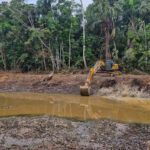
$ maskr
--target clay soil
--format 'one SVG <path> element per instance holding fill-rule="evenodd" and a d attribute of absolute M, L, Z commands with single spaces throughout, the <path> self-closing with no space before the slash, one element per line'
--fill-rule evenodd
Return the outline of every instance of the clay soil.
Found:
<path fill-rule="evenodd" d="M 91 120 L 85 122 L 81 122 L 73 120 L 69 120 L 64 118 L 58 118 L 47 116 L 23 117 L 17 117 L 13 117 L 5 118 L 0 118 L 0 150 L 10 149 L 11 150 L 26 150 L 30 149 L 35 150 L 57 150 L 82 149 L 86 149 L 93 150 L 91 149 L 106 150 L 146 150 L 150 145 L 150 125 L 134 124 L 129 124 L 111 121 L 109 120 Z M 79 86 L 83 84 L 86 78 L 87 74 L 75 73 L 77 74 L 55 74 L 51 80 L 49 79 L 49 75 L 22 74 L 20 73 L 6 73 L 0 72 L 0 92 L 25 92 L 56 93 L 79 94 Z M 97 74 L 94 78 L 92 86 L 93 90 L 93 94 L 97 95 L 108 96 L 117 96 L 124 97 L 128 96 L 137 97 L 142 97 L 150 100 L 150 75 L 124 75 L 112 77 L 109 75 L 104 73 L 102 74 Z"/>
<path fill-rule="evenodd" d="M 50 78 L 49 80 L 49 74 L 43 74 L 39 75 L 33 74 L 9 73 L 0 73 L 0 92 L 32 92 L 36 92 L 57 93 L 78 94 L 79 94 L 79 89 L 80 85 L 83 85 L 86 79 L 87 75 L 88 74 L 83 74 L 79 73 L 73 74 L 70 73 L 66 74 L 54 74 L 52 79 Z M 93 94 L 105 96 L 115 95 L 122 96 L 142 97 L 146 98 L 150 98 L 150 75 L 120 75 L 112 77 L 108 74 L 104 73 L 99 73 L 95 75 L 95 76 L 92 83 Z"/>

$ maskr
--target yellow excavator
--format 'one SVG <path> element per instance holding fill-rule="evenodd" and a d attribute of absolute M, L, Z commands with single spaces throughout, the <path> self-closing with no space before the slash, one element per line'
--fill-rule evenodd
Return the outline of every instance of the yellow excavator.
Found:
<path fill-rule="evenodd" d="M 119 64 L 115 64 L 112 59 L 107 58 L 106 60 L 101 60 L 97 61 L 95 65 L 90 70 L 88 76 L 84 85 L 82 86 L 80 86 L 80 95 L 83 96 L 90 96 L 92 93 L 91 88 L 91 84 L 94 76 L 99 70 L 102 71 L 110 72 L 119 71 L 120 73 L 120 66 Z"/>

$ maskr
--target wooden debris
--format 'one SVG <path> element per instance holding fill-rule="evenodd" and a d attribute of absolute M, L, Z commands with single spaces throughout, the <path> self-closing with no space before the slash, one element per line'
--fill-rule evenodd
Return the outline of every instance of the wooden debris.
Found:
<path fill-rule="evenodd" d="M 44 83 L 45 81 L 49 81 L 52 80 L 54 73 L 52 73 L 47 76 L 49 77 L 46 77 L 43 79 Z"/>

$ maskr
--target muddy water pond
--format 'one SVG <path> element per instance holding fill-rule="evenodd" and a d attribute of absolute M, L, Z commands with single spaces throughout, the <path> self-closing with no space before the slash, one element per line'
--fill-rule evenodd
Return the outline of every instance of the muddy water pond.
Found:
<path fill-rule="evenodd" d="M 31 116 L 38 115 L 47 115 L 67 118 L 80 120 L 99 119 L 108 119 L 129 123 L 146 123 L 150 124 L 150 100 L 139 99 L 133 98 L 122 98 L 119 100 L 113 100 L 97 96 L 83 97 L 76 95 L 49 94 L 31 93 L 0 93 L 0 117 L 16 116 L 33 115 Z"/>

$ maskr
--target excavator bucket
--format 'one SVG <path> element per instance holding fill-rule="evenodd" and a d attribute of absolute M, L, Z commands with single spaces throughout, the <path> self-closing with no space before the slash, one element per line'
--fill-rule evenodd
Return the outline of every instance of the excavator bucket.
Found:
<path fill-rule="evenodd" d="M 91 87 L 87 85 L 83 85 L 85 86 L 80 86 L 80 95 L 83 96 L 90 96 L 92 94 L 91 89 Z"/>

